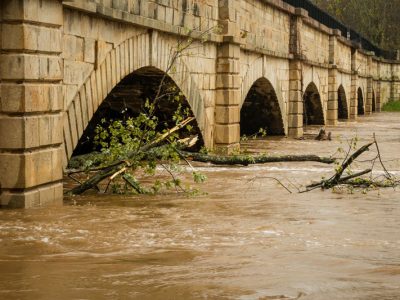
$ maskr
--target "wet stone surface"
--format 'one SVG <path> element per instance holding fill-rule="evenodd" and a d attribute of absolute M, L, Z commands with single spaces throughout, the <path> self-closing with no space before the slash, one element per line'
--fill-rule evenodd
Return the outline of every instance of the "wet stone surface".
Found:
<path fill-rule="evenodd" d="M 331 174 L 333 167 L 316 163 L 279 163 L 244 167 L 216 167 L 203 164 L 197 166 L 210 178 L 201 188 L 208 195 L 192 198 L 171 194 L 154 197 L 101 196 L 89 195 L 68 199 L 63 207 L 42 209 L 0 211 L 0 299 L 374 299 L 400 299 L 400 193 L 392 189 L 376 191 L 348 193 L 335 193 L 317 190 L 307 194 L 298 194 L 290 184 L 303 185 Z M 249 141 L 242 145 L 250 151 L 264 151 L 272 154 L 305 153 L 332 154 L 347 139 L 358 135 L 360 146 L 370 140 L 373 132 L 377 135 L 387 167 L 400 176 L 400 114 L 383 113 L 360 119 L 358 123 L 340 123 L 338 127 L 326 128 L 333 133 L 333 141 L 323 142 L 275 138 L 259 141 Z M 268 176 L 277 178 L 294 190 L 291 195 Z M 355 169 L 363 169 L 369 164 L 361 161 Z M 307 132 L 317 132 L 319 127 L 308 127 Z M 368 153 L 366 159 L 374 154 Z"/>

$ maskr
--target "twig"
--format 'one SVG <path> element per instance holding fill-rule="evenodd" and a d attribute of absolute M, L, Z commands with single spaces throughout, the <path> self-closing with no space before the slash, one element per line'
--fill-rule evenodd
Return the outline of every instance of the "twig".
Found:
<path fill-rule="evenodd" d="M 75 182 L 79 184 L 83 184 L 81 182 L 73 177 L 72 174 L 68 174 L 67 176 Z"/>
<path fill-rule="evenodd" d="M 326 182 L 332 184 L 337 184 L 337 183 L 345 170 L 353 163 L 353 161 L 357 159 L 360 155 L 366 151 L 368 151 L 370 146 L 374 144 L 373 142 L 363 146 L 353 153 L 349 158 L 344 161 L 339 169 L 336 173 L 331 179 Z"/>
<path fill-rule="evenodd" d="M 122 173 L 124 173 L 125 172 L 127 168 L 125 167 L 123 167 L 123 168 L 114 173 L 112 176 L 110 176 L 108 183 L 105 190 L 104 191 L 105 194 L 107 192 L 109 187 L 111 183 L 116 177 Z"/>
<path fill-rule="evenodd" d="M 368 169 L 363 171 L 344 177 L 342 177 L 339 181 L 339 183 L 345 182 L 350 180 L 364 175 L 372 172 L 372 169 Z"/>
<path fill-rule="evenodd" d="M 390 179 L 391 180 L 393 176 L 389 173 L 384 164 L 381 158 L 380 150 L 379 148 L 378 141 L 377 143 L 375 132 L 373 135 L 374 141 L 378 154 L 378 158 L 383 169 L 386 175 L 387 179 Z"/>
<path fill-rule="evenodd" d="M 161 164 L 161 165 L 170 175 L 173 179 L 174 181 L 174 185 L 177 192 L 178 194 L 178 187 L 180 188 L 182 192 L 186 192 L 180 185 L 176 185 L 176 178 L 174 174 L 163 164 Z"/>
<path fill-rule="evenodd" d="M 256 177 L 250 180 L 251 181 L 249 182 L 254 181 L 257 179 L 271 179 L 276 181 L 280 185 L 284 188 L 291 194 L 292 194 L 292 191 L 287 187 L 278 179 L 274 177 L 267 177 L 269 176 L 265 177 L 264 176 L 262 177 Z"/>
<path fill-rule="evenodd" d="M 129 176 L 126 175 L 128 174 L 123 174 L 122 177 L 126 182 L 127 183 L 139 194 L 145 194 L 146 192 L 140 185 Z"/>
<path fill-rule="evenodd" d="M 112 180 L 119 175 L 127 170 L 127 168 L 125 167 L 115 173 L 110 177 L 110 180 Z"/>
<path fill-rule="evenodd" d="M 82 182 L 72 176 L 72 174 L 80 173 L 82 172 L 74 172 L 76 173 L 71 173 L 66 175 L 75 182 L 79 184 L 82 184 Z M 96 184 L 93 188 L 94 189 L 98 192 L 100 191 L 100 190 Z"/>

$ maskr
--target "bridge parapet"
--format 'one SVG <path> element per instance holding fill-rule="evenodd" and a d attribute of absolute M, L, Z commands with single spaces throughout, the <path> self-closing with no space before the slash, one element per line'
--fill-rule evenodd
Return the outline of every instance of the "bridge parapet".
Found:
<path fill-rule="evenodd" d="M 201 32 L 217 26 L 219 23 L 219 7 L 218 0 L 206 0 L 186 1 L 182 0 L 176 1 L 161 1 L 149 0 L 145 1 L 137 0 L 88 0 L 84 1 L 78 0 L 63 0 L 63 6 L 75 9 L 98 15 L 102 15 L 120 22 L 131 23 L 161 31 L 179 34 L 184 34 L 189 30 Z"/>
<path fill-rule="evenodd" d="M 240 9 L 238 13 L 240 16 L 240 32 L 242 39 L 242 44 L 250 49 L 257 49 L 272 53 L 277 56 L 288 56 L 290 52 L 289 50 L 290 30 L 290 21 L 291 13 L 295 13 L 293 7 L 288 7 L 271 5 L 271 2 L 278 2 L 276 1 L 244 0 L 240 2 Z"/>
<path fill-rule="evenodd" d="M 310 25 L 310 22 L 303 22 L 302 30 L 300 34 L 301 36 L 301 41 L 302 53 L 307 60 L 315 62 L 321 64 L 329 64 L 329 46 L 330 36 L 329 32 L 316 27 Z"/>
<path fill-rule="evenodd" d="M 337 38 L 337 49 L 334 53 L 335 57 L 335 66 L 336 64 L 339 69 L 346 71 L 350 71 L 351 73 L 351 61 L 352 49 L 348 42 L 342 38 Z"/>

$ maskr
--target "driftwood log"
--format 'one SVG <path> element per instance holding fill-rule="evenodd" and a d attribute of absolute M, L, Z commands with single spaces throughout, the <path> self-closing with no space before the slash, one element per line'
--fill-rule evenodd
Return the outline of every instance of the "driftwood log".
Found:
<path fill-rule="evenodd" d="M 259 155 L 252 156 L 248 155 L 235 155 L 229 156 L 211 155 L 199 153 L 195 153 L 180 151 L 180 152 L 184 157 L 192 159 L 194 161 L 210 163 L 217 165 L 241 165 L 246 166 L 252 164 L 260 164 L 282 162 L 318 162 L 327 164 L 331 164 L 335 162 L 334 158 L 322 157 L 314 155 L 283 155 L 279 156 Z"/>

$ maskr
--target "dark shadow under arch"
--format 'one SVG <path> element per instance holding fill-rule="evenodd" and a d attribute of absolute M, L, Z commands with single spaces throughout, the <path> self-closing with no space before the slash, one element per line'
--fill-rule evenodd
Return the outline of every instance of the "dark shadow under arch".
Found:
<path fill-rule="evenodd" d="M 97 150 L 93 142 L 96 126 L 104 119 L 108 120 L 125 119 L 129 117 L 135 117 L 145 110 L 145 106 L 146 100 L 152 101 L 156 95 L 165 73 L 157 68 L 151 67 L 145 67 L 135 71 L 124 78 L 115 86 L 100 105 L 90 121 L 73 152 L 73 156 L 88 153 Z M 183 109 L 188 109 L 193 114 L 189 103 L 175 82 L 167 75 L 162 86 L 163 91 L 161 95 L 173 94 L 183 98 L 183 101 L 177 102 L 171 101 L 171 97 L 161 97 L 158 101 L 157 109 L 155 114 L 159 121 L 157 130 L 161 131 L 165 128 L 172 128 L 176 124 L 172 117 L 180 102 Z M 182 130 L 182 138 L 192 134 L 197 134 L 200 140 L 197 147 L 203 146 L 203 139 L 199 128 L 196 121 L 191 124 L 195 129 L 190 133 Z"/>
<path fill-rule="evenodd" d="M 376 91 L 372 90 L 372 112 L 376 112 L 376 101 L 375 92 Z"/>
<path fill-rule="evenodd" d="M 257 133 L 262 128 L 266 128 L 267 132 L 267 135 L 284 135 L 285 133 L 281 110 L 277 96 L 271 83 L 265 78 L 261 78 L 254 82 L 246 97 L 240 112 L 241 128 L 241 135 L 252 135 Z"/>
<path fill-rule="evenodd" d="M 303 109 L 304 107 L 303 116 L 303 125 L 324 125 L 324 117 L 322 104 L 320 95 L 316 86 L 312 81 L 307 87 L 304 93 L 303 98 Z"/>
<path fill-rule="evenodd" d="M 363 115 L 365 114 L 364 105 L 364 99 L 363 95 L 362 90 L 361 88 L 358 88 L 357 93 L 358 112 L 358 115 Z"/>
<path fill-rule="evenodd" d="M 337 92 L 338 100 L 338 117 L 339 121 L 341 118 L 342 120 L 347 119 L 349 118 L 348 107 L 347 103 L 347 99 L 345 91 L 343 86 L 341 85 L 340 85 Z"/>

